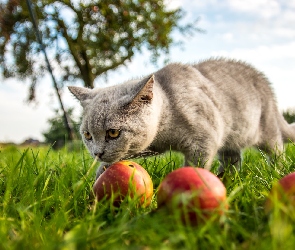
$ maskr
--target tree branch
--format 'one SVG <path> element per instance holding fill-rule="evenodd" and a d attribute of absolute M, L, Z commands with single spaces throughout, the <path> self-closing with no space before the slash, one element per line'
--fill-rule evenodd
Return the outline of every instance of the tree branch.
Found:
<path fill-rule="evenodd" d="M 123 64 L 124 64 L 125 61 L 130 60 L 133 55 L 134 55 L 133 51 L 129 51 L 127 56 L 119 58 L 122 59 L 118 61 L 107 67 L 104 67 L 100 70 L 99 70 L 97 74 L 98 76 L 104 73 L 109 70 L 114 69 Z"/>

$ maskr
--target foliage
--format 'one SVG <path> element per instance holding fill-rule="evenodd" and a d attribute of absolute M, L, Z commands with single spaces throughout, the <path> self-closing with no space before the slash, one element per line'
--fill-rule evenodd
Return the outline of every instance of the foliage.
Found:
<path fill-rule="evenodd" d="M 68 140 L 69 140 L 67 131 L 64 125 L 63 114 L 58 110 L 54 111 L 56 112 L 55 116 L 49 119 L 48 122 L 49 127 L 48 131 L 43 131 L 43 135 L 45 139 L 45 143 L 52 145 L 54 149 L 57 149 L 63 147 Z M 67 115 L 70 121 L 74 131 L 75 137 L 77 138 L 79 134 L 79 124 L 72 118 L 72 114 L 73 110 L 71 108 L 67 113 Z"/>
<path fill-rule="evenodd" d="M 100 0 L 91 1 L 85 0 L 66 0 L 62 1 L 52 0 L 36 0 L 33 5 L 38 21 L 43 43 L 50 57 L 51 62 L 54 68 L 55 75 L 59 77 L 58 81 L 61 85 L 68 81 L 82 80 L 85 86 L 93 89 L 95 78 L 109 70 L 114 69 L 131 59 L 136 52 L 140 52 L 144 47 L 152 52 L 152 61 L 156 61 L 161 52 L 168 53 L 170 46 L 175 42 L 172 37 L 172 32 L 177 29 L 184 34 L 188 34 L 197 30 L 194 23 L 179 25 L 185 15 L 182 9 L 167 10 L 164 0 L 118 0 L 114 1 Z M 31 87 L 31 98 L 34 98 L 34 90 L 36 82 L 45 74 L 46 66 L 40 51 L 40 47 L 36 40 L 32 23 L 30 19 L 26 1 L 16 0 L 2 1 L 0 8 L 0 64 L 5 77 L 18 77 L 23 80 L 30 78 L 33 83 Z"/>
<path fill-rule="evenodd" d="M 288 123 L 294 123 L 295 121 L 295 110 L 293 109 L 288 109 L 284 111 L 283 114 L 283 115 L 285 119 Z"/>
<path fill-rule="evenodd" d="M 277 200 L 274 212 L 266 214 L 264 210 L 264 203 L 273 183 L 288 173 L 295 171 L 295 144 L 289 144 L 286 148 L 286 157 L 277 158 L 273 163 L 268 163 L 263 154 L 251 149 L 244 152 L 244 160 L 241 172 L 230 176 L 225 183 L 227 190 L 229 206 L 229 211 L 218 221 L 209 220 L 204 224 L 196 226 L 184 225 L 178 215 L 169 215 L 163 211 L 157 209 L 156 198 L 158 185 L 168 172 L 181 166 L 183 159 L 182 155 L 171 152 L 163 156 L 137 160 L 150 174 L 154 183 L 155 195 L 151 206 L 147 208 L 137 208 L 130 199 L 125 201 L 120 208 L 115 209 L 107 202 L 98 204 L 95 200 L 91 191 L 94 180 L 95 171 L 92 159 L 81 146 L 80 153 L 72 153 L 65 149 L 58 151 L 53 151 L 47 148 L 40 148 L 32 149 L 9 147 L 0 149 L 0 249 L 138 249 L 268 249 L 293 249 L 295 244 L 295 213 L 286 211 L 286 205 Z"/>

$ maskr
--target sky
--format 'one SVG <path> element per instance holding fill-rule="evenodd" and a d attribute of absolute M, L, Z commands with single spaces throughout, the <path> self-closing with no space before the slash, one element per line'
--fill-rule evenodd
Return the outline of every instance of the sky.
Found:
<path fill-rule="evenodd" d="M 197 33 L 187 38 L 176 32 L 172 33 L 175 40 L 182 41 L 182 46 L 172 46 L 169 57 L 171 62 L 194 63 L 211 57 L 225 57 L 244 61 L 251 64 L 266 75 L 270 81 L 274 90 L 280 111 L 295 107 L 295 0 L 171 0 L 167 0 L 168 8 L 182 7 L 187 13 L 184 22 L 189 22 L 199 17 L 198 27 L 204 30 L 204 33 Z M 0 142 L 11 142 L 20 143 L 29 138 L 43 140 L 42 132 L 48 130 L 47 120 L 54 116 L 54 109 L 58 108 L 58 103 L 52 87 L 52 83 L 50 77 L 46 77 L 38 84 L 37 95 L 37 104 L 26 104 L 28 85 L 15 79 L 4 80 L 0 77 Z M 151 73 L 164 66 L 162 58 L 155 66 L 150 63 L 149 51 L 144 52 L 136 55 L 126 67 L 121 67 L 114 71 L 109 73 L 107 79 L 105 77 L 97 79 L 95 85 L 99 87 L 121 83 L 130 79 L 143 76 Z M 82 110 L 78 102 L 65 87 L 62 97 L 66 107 L 74 107 L 75 115 L 79 116 Z"/>

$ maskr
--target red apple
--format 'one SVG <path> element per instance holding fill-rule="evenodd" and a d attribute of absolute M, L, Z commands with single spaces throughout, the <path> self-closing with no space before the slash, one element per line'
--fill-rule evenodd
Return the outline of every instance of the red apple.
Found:
<path fill-rule="evenodd" d="M 292 173 L 285 176 L 276 183 L 273 186 L 271 190 L 266 202 L 266 211 L 269 212 L 273 209 L 274 204 L 280 201 L 281 202 L 290 204 L 291 206 L 295 208 L 295 172 Z"/>
<path fill-rule="evenodd" d="M 134 198 L 138 198 L 139 204 L 144 207 L 149 205 L 151 201 L 153 193 L 153 184 L 151 179 L 149 175 L 145 169 L 138 164 L 134 162 L 126 160 L 122 160 L 113 164 L 104 171 L 99 177 L 96 181 L 93 187 L 94 192 L 98 201 L 100 201 L 105 198 L 108 199 L 112 198 L 114 202 L 112 203 L 116 206 L 119 206 L 126 196 L 130 195 L 130 197 Z"/>
<path fill-rule="evenodd" d="M 189 219 L 191 223 L 194 223 L 207 218 L 214 214 L 221 215 L 227 207 L 226 202 L 226 188 L 217 176 L 205 169 L 201 168 L 190 167 L 189 166 L 175 170 L 167 175 L 161 183 L 158 192 L 157 197 L 158 207 L 166 207 L 170 210 L 180 210 L 183 219 L 185 217 Z"/>

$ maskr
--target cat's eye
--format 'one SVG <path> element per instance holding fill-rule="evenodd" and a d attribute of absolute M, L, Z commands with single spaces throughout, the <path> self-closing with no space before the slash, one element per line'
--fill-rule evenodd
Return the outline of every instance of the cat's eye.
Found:
<path fill-rule="evenodd" d="M 118 138 L 120 134 L 120 130 L 116 129 L 110 129 L 106 131 L 107 135 L 106 133 L 108 139 L 114 139 Z"/>
<path fill-rule="evenodd" d="M 88 140 L 88 141 L 92 140 L 92 136 L 91 135 L 88 131 L 84 131 L 83 133 L 86 140 Z"/>

